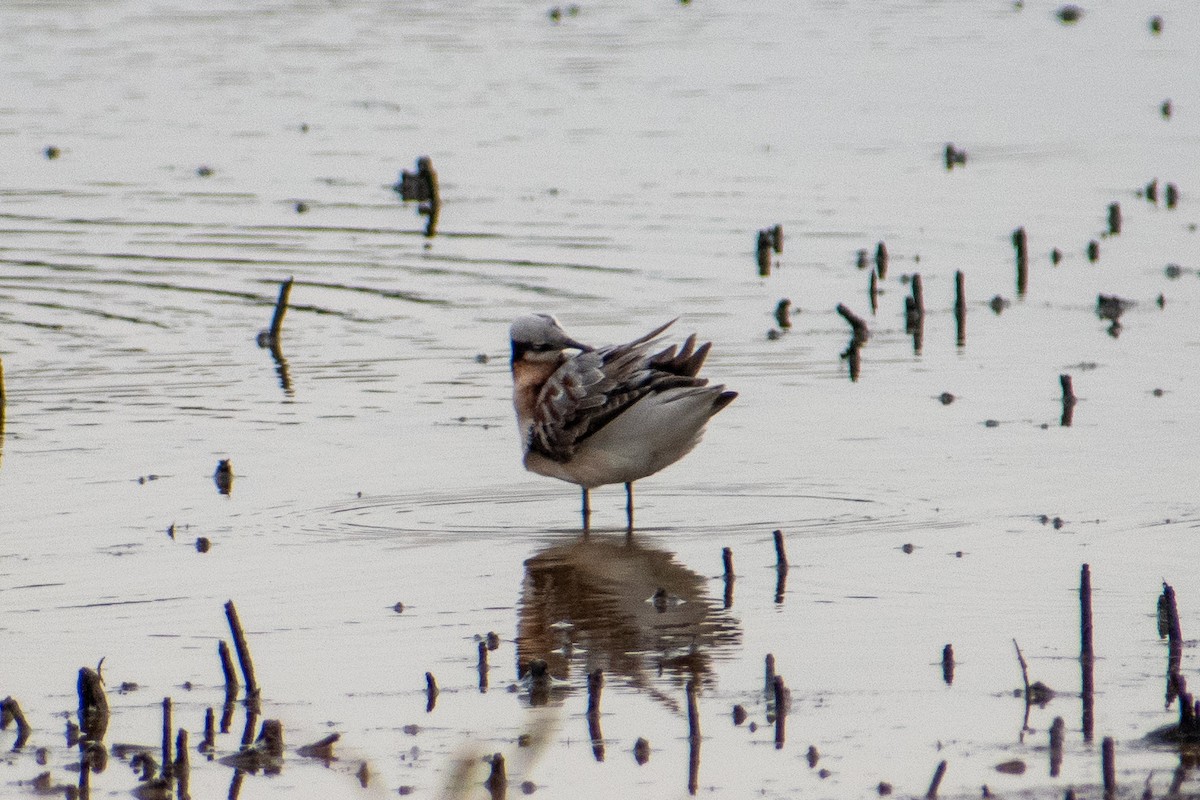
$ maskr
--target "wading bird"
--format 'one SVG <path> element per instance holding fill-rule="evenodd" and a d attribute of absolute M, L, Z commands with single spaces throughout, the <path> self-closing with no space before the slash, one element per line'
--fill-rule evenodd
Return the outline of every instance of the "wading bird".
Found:
<path fill-rule="evenodd" d="M 515 319 L 510 328 L 514 404 L 527 470 L 582 486 L 582 524 L 586 531 L 590 524 L 589 489 L 603 485 L 625 483 L 628 530 L 633 532 L 633 482 L 655 473 L 683 457 L 699 443 L 708 420 L 738 396 L 721 385 L 708 386 L 705 378 L 697 377 L 711 346 L 710 342 L 697 347 L 694 333 L 679 347 L 672 345 L 656 352 L 657 338 L 674 320 L 629 343 L 593 348 L 571 338 L 549 314 L 531 314 Z"/>

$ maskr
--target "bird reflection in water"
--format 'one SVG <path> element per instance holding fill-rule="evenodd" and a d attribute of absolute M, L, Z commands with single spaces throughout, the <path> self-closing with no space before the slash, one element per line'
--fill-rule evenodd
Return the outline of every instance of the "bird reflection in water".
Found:
<path fill-rule="evenodd" d="M 681 710 L 682 687 L 691 679 L 700 687 L 711 682 L 711 660 L 715 652 L 736 646 L 742 636 L 734 620 L 706 595 L 706 579 L 676 562 L 672 553 L 621 537 L 608 540 L 594 536 L 549 547 L 526 560 L 517 632 L 518 671 L 529 687 L 530 705 L 544 705 L 556 694 L 564 694 L 585 685 L 585 675 L 602 668 L 607 684 L 624 684 L 650 694 L 674 710 Z"/>

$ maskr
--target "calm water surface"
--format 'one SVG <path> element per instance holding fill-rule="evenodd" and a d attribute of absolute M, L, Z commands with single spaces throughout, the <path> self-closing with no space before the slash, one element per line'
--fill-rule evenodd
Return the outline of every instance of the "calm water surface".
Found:
<path fill-rule="evenodd" d="M 483 755 L 506 755 L 510 796 L 682 798 L 690 789 L 686 681 L 699 685 L 699 794 L 720 797 L 866 797 L 884 780 L 903 796 L 924 796 L 938 761 L 947 761 L 942 796 L 1099 794 L 1099 738 L 1114 736 L 1122 794 L 1200 792 L 1200 779 L 1143 736 L 1177 716 L 1163 707 L 1165 647 L 1155 632 L 1155 599 L 1165 579 L 1177 589 L 1185 638 L 1200 629 L 1195 552 L 1200 233 L 1196 55 L 1200 11 L 1186 3 L 1090 3 L 1074 26 L 1058 22 L 1055 3 L 595 1 L 553 20 L 541 3 L 0 2 L 0 343 L 5 393 L 0 458 L 0 693 L 18 698 L 36 732 L 0 762 L 0 795 L 25 796 L 38 772 L 76 784 L 78 755 L 62 738 L 79 667 L 103 660 L 113 717 L 107 741 L 156 745 L 164 695 L 195 744 L 224 695 L 216 641 L 229 636 L 221 604 L 233 598 L 250 635 L 265 716 L 283 721 L 288 753 L 279 775 L 246 775 L 239 797 L 485 796 Z M 523 473 L 511 414 L 507 322 L 528 309 L 555 312 L 575 337 L 598 344 L 632 338 L 666 319 L 715 342 L 707 372 L 741 392 L 690 458 L 638 485 L 639 532 L 626 544 L 620 487 L 593 492 L 597 534 L 580 539 L 576 488 Z M 1094 740 L 1081 733 L 1077 587 L 1081 563 L 1093 570 L 1097 656 Z M 423 154 L 438 168 L 443 203 L 435 237 L 389 186 Z M 296 279 L 279 354 L 255 346 L 283 278 Z M 234 770 L 193 753 L 192 797 L 228 796 Z M 792 695 L 780 748 L 763 685 L 768 652 Z M 883 240 L 891 257 L 874 315 L 856 255 Z M 1025 716 L 1013 638 L 1056 699 Z M 872 334 L 851 382 L 840 302 L 866 319 Z M 757 274 L 755 233 L 778 223 L 786 238 L 769 277 Z M 919 271 L 927 309 L 919 348 L 905 328 L 904 299 Z M 91 781 L 93 794 L 124 796 L 138 781 L 117 759 Z M 1011 232 L 1028 231 L 1029 289 L 1017 297 Z M 605 670 L 598 736 L 586 720 L 586 673 Z M 1056 716 L 1067 722 L 1062 774 L 1049 776 L 1048 730 Z M 340 732 L 334 763 L 301 758 L 295 747 Z M 1095 311 L 1099 293 L 1132 301 L 1115 332 Z M 966 343 L 955 344 L 954 271 L 965 273 Z M 1062 426 L 1059 375 L 1071 374 L 1078 399 L 1071 426 Z M 792 567 L 779 585 L 772 530 L 784 530 Z M 549 687 L 518 680 L 518 665 L 547 660 Z M 791 330 L 768 339 L 780 298 L 794 303 Z M 220 495 L 211 475 L 220 458 L 233 462 L 233 492 Z M 489 631 L 499 636 L 481 687 L 476 648 Z M 239 709 L 217 755 L 237 752 L 244 719 Z M 966 166 L 945 169 L 946 143 L 968 151 Z M 722 582 L 721 548 L 732 548 L 737 581 Z M 1107 236 L 1109 203 L 1120 203 L 1122 232 Z M 942 679 L 944 645 L 957 655 L 953 684 Z M 1184 652 L 1184 674 L 1196 675 L 1194 638 Z M 652 748 L 643 766 L 631 754 L 639 736 Z M 1028 765 L 1022 776 L 993 769 L 1016 758 Z M 427 712 L 425 672 L 442 688 Z"/>

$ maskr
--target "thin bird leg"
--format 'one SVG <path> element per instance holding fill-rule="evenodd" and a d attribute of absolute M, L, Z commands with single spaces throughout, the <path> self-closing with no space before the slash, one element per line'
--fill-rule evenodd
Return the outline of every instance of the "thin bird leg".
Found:
<path fill-rule="evenodd" d="M 632 533 L 634 526 L 634 514 L 633 491 L 633 486 L 632 482 L 626 482 L 625 486 L 627 494 L 627 504 L 626 508 L 627 514 L 627 532 Z"/>
<path fill-rule="evenodd" d="M 582 505 L 581 512 L 582 516 L 583 530 L 585 534 L 590 530 L 590 518 L 591 512 L 589 496 L 589 489 L 586 487 L 582 487 Z"/>

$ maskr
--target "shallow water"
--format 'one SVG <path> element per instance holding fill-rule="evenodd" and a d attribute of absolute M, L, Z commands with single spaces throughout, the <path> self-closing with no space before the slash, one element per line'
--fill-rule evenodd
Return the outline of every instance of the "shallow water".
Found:
<path fill-rule="evenodd" d="M 728 797 L 864 797 L 884 780 L 905 796 L 925 794 L 938 761 L 948 761 L 942 795 L 1099 793 L 1099 739 L 1114 736 L 1122 793 L 1166 792 L 1181 757 L 1142 738 L 1177 715 L 1163 708 L 1165 646 L 1155 632 L 1155 599 L 1165 579 L 1178 593 L 1185 638 L 1200 625 L 1194 555 L 1198 261 L 1196 9 L 1166 4 L 1155 36 L 1146 9 L 1106 2 L 1063 26 L 1049 4 L 852 3 L 588 3 L 554 23 L 542 4 L 333 3 L 187 4 L 130 2 L 0 3 L 0 347 L 6 391 L 0 457 L 1 692 L 17 698 L 36 729 L 29 744 L 0 761 L 4 795 L 47 768 L 59 784 L 78 780 L 61 733 L 79 667 L 103 662 L 114 714 L 107 741 L 157 744 L 164 695 L 197 744 L 206 709 L 225 697 L 215 641 L 229 636 L 221 605 L 233 598 L 249 633 L 266 717 L 282 720 L 289 751 L 281 774 L 246 776 L 240 797 L 356 795 L 364 761 L 371 795 L 485 796 L 483 754 L 505 753 L 512 796 L 529 780 L 540 797 L 686 796 L 690 774 L 685 680 L 699 684 L 699 793 Z M 595 534 L 579 539 L 577 489 L 522 472 L 510 405 L 507 322 L 526 309 L 553 311 L 578 339 L 600 343 L 632 338 L 667 318 L 715 343 L 706 372 L 741 393 L 689 458 L 638 485 L 639 530 L 626 546 L 620 487 L 593 492 Z M 1081 563 L 1093 570 L 1097 661 L 1094 741 L 1081 736 L 1077 587 Z M 389 185 L 422 154 L 438 168 L 443 203 L 435 237 Z M 792 693 L 784 746 L 777 749 L 762 682 L 767 652 Z M 286 277 L 296 277 L 279 356 L 254 345 Z M 891 263 L 873 316 L 855 253 L 886 241 Z M 1013 638 L 1056 699 L 1024 718 Z M 234 771 L 193 753 L 192 796 L 226 796 Z M 851 334 L 837 303 L 864 317 L 872 332 L 855 382 L 841 356 Z M 921 273 L 927 310 L 919 353 L 904 326 L 910 273 Z M 757 275 L 755 232 L 779 222 L 786 240 L 769 278 Z M 599 760 L 586 717 L 586 673 L 604 669 Z M 545 658 L 555 678 L 543 705 L 516 671 L 530 656 Z M 118 761 L 92 779 L 92 792 L 123 795 L 137 779 Z M 1047 731 L 1056 715 L 1068 725 L 1062 775 L 1048 776 Z M 1029 289 L 1017 297 L 1011 232 L 1029 231 Z M 1095 310 L 1101 292 L 1132 300 L 1116 337 Z M 332 731 L 342 734 L 331 768 L 294 752 Z M 955 345 L 954 270 L 965 272 L 966 344 Z M 1180 188 L 1175 209 L 1138 195 L 1152 179 Z M 771 530 L 784 530 L 792 568 L 779 586 Z M 769 340 L 777 300 L 794 302 L 793 329 Z M 1059 375 L 1071 374 L 1079 402 L 1063 427 Z M 211 476 L 219 458 L 233 462 L 233 492 L 220 495 Z M 498 634 L 481 692 L 476 640 Z M 947 171 L 941 158 L 947 141 L 968 151 L 967 165 Z M 737 577 L 728 596 L 722 579 L 721 548 L 731 547 Z M 951 686 L 943 682 L 940 653 L 951 642 L 958 662 Z M 1123 232 L 1104 237 L 1111 202 L 1121 205 Z M 426 712 L 425 671 L 442 687 L 435 708 Z M 218 753 L 238 750 L 240 710 Z M 993 769 L 1014 757 L 1029 764 L 1021 777 Z M 639 736 L 652 746 L 645 766 L 631 756 Z M 462 759 L 476 772 L 455 783 Z"/>

